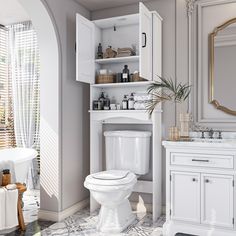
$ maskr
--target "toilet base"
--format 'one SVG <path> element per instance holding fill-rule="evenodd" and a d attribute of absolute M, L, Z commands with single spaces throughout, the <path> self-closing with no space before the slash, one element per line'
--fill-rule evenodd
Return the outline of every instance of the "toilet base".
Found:
<path fill-rule="evenodd" d="M 104 233 L 119 233 L 123 231 L 125 229 L 134 221 L 136 217 L 135 216 L 132 212 L 130 204 L 127 198 L 120 205 L 110 206 L 106 206 L 102 205 L 100 210 L 98 223 L 97 230 Z"/>

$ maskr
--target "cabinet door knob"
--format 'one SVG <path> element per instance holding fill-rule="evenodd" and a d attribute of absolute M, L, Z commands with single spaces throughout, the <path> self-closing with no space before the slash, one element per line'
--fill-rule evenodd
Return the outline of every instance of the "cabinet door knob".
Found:
<path fill-rule="evenodd" d="M 206 179 L 205 182 L 208 183 L 210 182 L 209 179 Z"/>
<path fill-rule="evenodd" d="M 193 183 L 194 182 L 197 182 L 197 179 L 196 178 L 192 178 Z"/>

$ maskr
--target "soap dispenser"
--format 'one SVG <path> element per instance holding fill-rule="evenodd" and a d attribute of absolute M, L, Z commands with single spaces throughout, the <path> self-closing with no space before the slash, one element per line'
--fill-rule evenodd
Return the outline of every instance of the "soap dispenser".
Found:
<path fill-rule="evenodd" d="M 98 100 L 100 102 L 101 110 L 104 110 L 105 100 L 106 100 L 104 92 L 101 92 L 101 94 Z"/>
<path fill-rule="evenodd" d="M 127 95 L 124 95 L 124 97 L 122 101 L 122 108 L 123 110 L 127 110 L 128 108 L 128 102 Z"/>
<path fill-rule="evenodd" d="M 128 100 L 128 109 L 130 110 L 134 110 L 134 93 L 131 93 L 131 94 Z"/>

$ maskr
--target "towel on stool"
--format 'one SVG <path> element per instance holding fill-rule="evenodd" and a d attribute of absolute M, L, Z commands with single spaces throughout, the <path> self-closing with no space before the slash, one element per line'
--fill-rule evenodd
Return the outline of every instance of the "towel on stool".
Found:
<path fill-rule="evenodd" d="M 0 188 L 0 230 L 5 229 L 5 216 L 6 210 L 5 203 L 6 205 L 5 196 L 6 196 L 5 191 L 6 193 L 5 188 Z"/>
<path fill-rule="evenodd" d="M 14 190 L 6 190 L 6 229 L 8 229 L 14 227 L 18 225 L 17 209 L 18 195 L 18 190 L 16 189 Z"/>
<path fill-rule="evenodd" d="M 17 209 L 18 195 L 18 191 L 17 189 L 13 190 L 8 190 L 5 188 L 0 188 L 0 230 L 3 230 L 12 228 L 18 225 Z"/>

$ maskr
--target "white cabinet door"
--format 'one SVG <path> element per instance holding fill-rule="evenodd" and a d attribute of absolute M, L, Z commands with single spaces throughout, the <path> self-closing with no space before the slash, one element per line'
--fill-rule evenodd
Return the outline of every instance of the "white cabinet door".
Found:
<path fill-rule="evenodd" d="M 152 80 L 152 15 L 150 11 L 145 7 L 143 3 L 139 3 L 140 24 L 139 34 L 140 64 L 140 76 L 146 79 L 151 80 Z"/>
<path fill-rule="evenodd" d="M 162 75 L 162 20 L 160 16 L 155 12 L 152 15 L 152 41 L 153 39 L 152 48 L 152 69 L 153 67 L 152 74 L 153 72 L 152 76 L 153 80 L 159 80 L 159 76 L 160 78 Z"/>
<path fill-rule="evenodd" d="M 176 220 L 188 221 L 193 222 L 200 223 L 200 175 L 199 173 L 177 172 L 173 171 L 172 173 L 171 171 L 171 219 Z"/>
<path fill-rule="evenodd" d="M 201 223 L 219 226 L 228 227 L 233 227 L 233 176 L 221 175 L 202 174 L 201 179 Z"/>
<path fill-rule="evenodd" d="M 95 61 L 94 50 L 94 24 L 90 21 L 79 14 L 76 14 L 76 80 L 81 82 L 90 83 L 94 83 L 95 77 L 95 64 L 94 59 Z"/>

